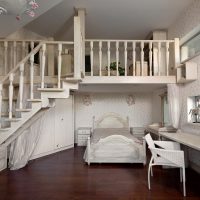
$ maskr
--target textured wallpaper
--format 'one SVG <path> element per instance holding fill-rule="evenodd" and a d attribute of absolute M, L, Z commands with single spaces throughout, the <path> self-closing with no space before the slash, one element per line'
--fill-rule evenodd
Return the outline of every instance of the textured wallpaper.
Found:
<path fill-rule="evenodd" d="M 169 38 L 173 38 L 178 37 L 180 38 L 185 36 L 188 33 L 194 28 L 200 25 L 200 0 L 194 0 L 190 7 L 187 8 L 171 27 L 169 28 L 168 33 Z M 181 97 L 182 97 L 180 102 L 181 110 L 181 114 L 180 125 L 181 129 L 187 132 L 189 132 L 193 134 L 198 134 L 200 137 L 200 126 L 191 124 L 187 124 L 187 117 L 188 113 L 187 108 L 187 98 L 190 96 L 195 96 L 200 95 L 200 56 L 197 57 L 191 60 L 192 61 L 196 62 L 198 65 L 198 80 L 184 85 L 181 85 Z M 198 152 L 192 149 L 189 149 L 189 158 L 191 162 L 196 164 L 196 165 L 200 166 L 200 152 Z"/>

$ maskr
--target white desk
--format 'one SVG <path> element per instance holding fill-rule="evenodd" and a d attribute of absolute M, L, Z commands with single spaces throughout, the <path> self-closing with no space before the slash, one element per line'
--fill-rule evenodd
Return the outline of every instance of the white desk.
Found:
<path fill-rule="evenodd" d="M 171 140 L 175 141 L 179 143 L 187 146 L 197 150 L 200 151 L 200 136 L 188 133 L 180 132 L 182 133 L 173 133 L 163 132 L 159 132 L 160 136 L 164 137 Z"/>

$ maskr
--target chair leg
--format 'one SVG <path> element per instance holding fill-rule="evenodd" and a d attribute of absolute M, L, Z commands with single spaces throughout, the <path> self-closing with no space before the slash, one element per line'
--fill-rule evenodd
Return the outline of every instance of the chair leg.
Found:
<path fill-rule="evenodd" d="M 183 180 L 183 175 L 182 168 L 180 168 L 180 182 L 184 181 Z"/>
<path fill-rule="evenodd" d="M 148 189 L 150 190 L 151 189 L 150 186 L 150 176 L 151 166 L 149 162 L 148 175 Z"/>
<path fill-rule="evenodd" d="M 151 176 L 153 176 L 153 166 L 151 166 Z"/>
<path fill-rule="evenodd" d="M 185 168 L 184 166 L 182 170 L 183 172 L 183 192 L 184 198 L 186 196 L 186 192 L 185 179 Z"/>

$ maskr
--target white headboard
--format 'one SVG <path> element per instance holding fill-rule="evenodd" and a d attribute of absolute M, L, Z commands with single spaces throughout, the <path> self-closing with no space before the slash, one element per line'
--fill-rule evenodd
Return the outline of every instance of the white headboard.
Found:
<path fill-rule="evenodd" d="M 108 113 L 106 114 L 105 114 L 97 120 L 95 120 L 95 115 L 93 118 L 93 130 L 97 128 L 129 128 L 129 118 L 123 119 L 119 114 L 115 113 Z"/>

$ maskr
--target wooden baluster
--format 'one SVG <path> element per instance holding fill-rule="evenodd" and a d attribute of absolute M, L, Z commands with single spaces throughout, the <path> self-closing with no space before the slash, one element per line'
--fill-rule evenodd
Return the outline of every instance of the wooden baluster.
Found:
<path fill-rule="evenodd" d="M 125 42 L 124 45 L 124 50 L 126 51 L 124 51 L 125 65 L 125 76 L 127 76 L 127 42 Z"/>
<path fill-rule="evenodd" d="M 19 87 L 19 109 L 22 109 L 23 107 L 23 93 L 24 79 L 24 63 L 20 64 L 20 78 L 19 82 L 20 80 Z"/>
<path fill-rule="evenodd" d="M 46 62 L 45 64 L 46 60 L 46 54 L 45 56 L 46 50 L 46 44 L 44 44 L 43 43 L 42 48 L 41 55 L 42 53 L 41 58 L 42 56 L 41 61 L 41 88 L 44 88 L 44 80 L 45 76 L 44 78 L 45 74 L 45 66 Z"/>
<path fill-rule="evenodd" d="M 12 119 L 12 112 L 13 102 L 13 98 L 14 86 L 13 88 L 14 75 L 12 72 L 9 76 L 9 83 L 10 81 L 9 88 L 9 119 Z"/>
<path fill-rule="evenodd" d="M 117 40 L 116 45 L 116 64 L 117 76 L 119 76 L 119 43 Z"/>
<path fill-rule="evenodd" d="M 26 44 L 24 40 L 22 43 L 22 60 L 26 55 Z"/>
<path fill-rule="evenodd" d="M 107 46 L 107 51 L 108 61 L 107 65 L 108 69 L 107 68 L 108 72 L 108 76 L 110 76 L 110 41 L 108 41 Z"/>
<path fill-rule="evenodd" d="M 91 66 L 91 76 L 93 76 L 93 41 L 91 41 L 90 44 L 90 52 Z"/>
<path fill-rule="evenodd" d="M 34 55 L 33 53 L 30 57 L 30 99 L 34 99 L 33 89 L 34 85 L 33 81 L 34 77 Z"/>
<path fill-rule="evenodd" d="M 99 75 L 102 76 L 102 43 L 100 40 L 99 45 L 99 69 L 100 71 Z"/>
<path fill-rule="evenodd" d="M 2 106 L 2 94 L 3 86 L 4 85 L 0 84 L 0 117 L 1 119 Z"/>
<path fill-rule="evenodd" d="M 16 46 L 17 48 L 17 44 L 16 41 L 14 41 L 13 46 L 13 69 L 16 65 L 17 51 Z"/>
<path fill-rule="evenodd" d="M 136 74 L 135 72 L 136 58 L 136 49 L 135 51 L 136 47 L 136 43 L 134 42 L 132 43 L 133 49 L 132 55 L 133 63 L 133 76 L 137 75 Z"/>
<path fill-rule="evenodd" d="M 6 75 L 7 74 L 8 62 L 8 43 L 6 40 L 4 43 L 4 74 Z"/>
<path fill-rule="evenodd" d="M 149 45 L 149 62 L 150 72 L 150 76 L 152 76 L 153 75 L 152 70 L 152 65 L 153 58 L 152 54 L 153 56 L 152 51 L 152 45 L 153 47 L 152 42 L 150 42 Z"/>
<path fill-rule="evenodd" d="M 144 76 L 144 42 L 141 42 L 141 75 Z"/>
<path fill-rule="evenodd" d="M 174 64 L 175 70 L 177 67 L 178 65 L 179 67 L 180 63 L 180 42 L 179 38 L 175 38 L 174 41 L 174 54 L 175 52 Z"/>
<path fill-rule="evenodd" d="M 61 74 L 62 60 L 62 55 L 61 57 L 62 49 L 62 44 L 58 44 L 58 88 L 61 88 Z"/>
<path fill-rule="evenodd" d="M 161 73 L 160 71 L 161 67 L 161 42 L 158 42 L 158 74 L 160 77 Z"/>
<path fill-rule="evenodd" d="M 168 77 L 169 75 L 169 42 L 166 42 L 166 73 Z"/>

